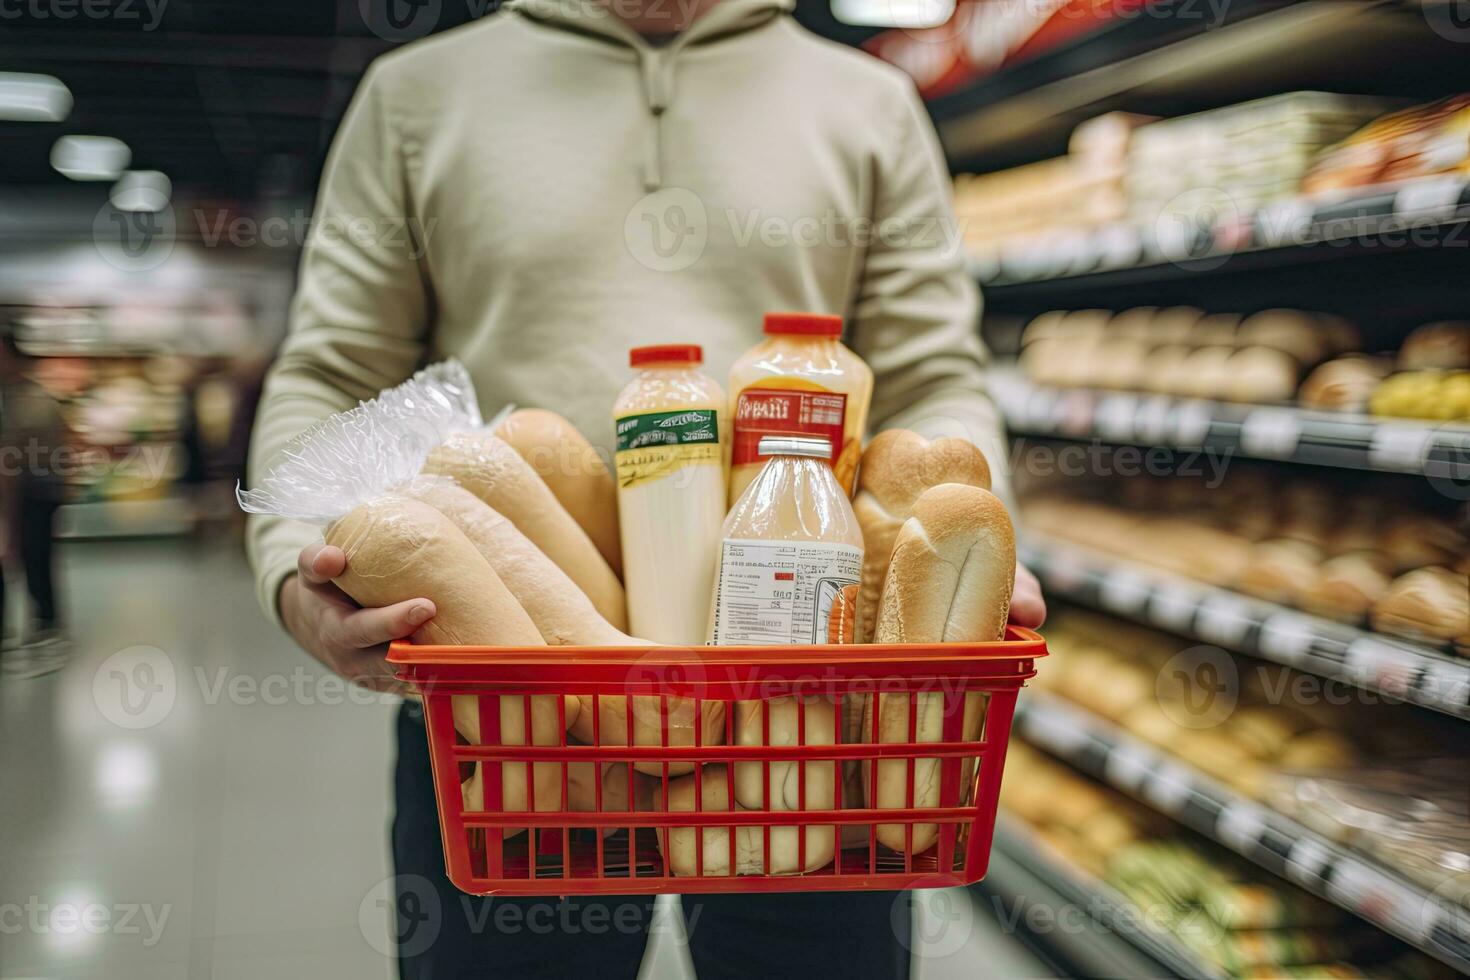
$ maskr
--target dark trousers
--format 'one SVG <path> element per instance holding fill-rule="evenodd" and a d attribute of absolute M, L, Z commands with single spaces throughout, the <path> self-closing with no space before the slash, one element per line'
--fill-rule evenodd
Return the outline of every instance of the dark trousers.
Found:
<path fill-rule="evenodd" d="M 33 615 L 36 625 L 42 629 L 57 626 L 58 615 L 55 597 L 53 543 L 55 516 L 60 504 L 54 500 L 31 496 L 23 496 L 20 502 L 20 520 L 18 548 L 28 590 L 33 603 Z M 0 574 L 0 634 L 3 634 L 4 610 L 4 576 Z"/>
<path fill-rule="evenodd" d="M 485 976 L 635 978 L 642 959 L 653 908 L 653 897 L 479 898 L 462 894 L 446 878 L 425 731 L 416 706 L 404 705 L 397 722 L 398 756 L 395 775 L 396 813 L 391 832 L 397 888 L 395 903 L 400 976 L 405 980 L 439 980 Z M 911 920 L 907 897 L 890 891 L 756 895 L 689 895 L 682 898 L 692 958 L 700 980 L 754 977 L 908 978 Z"/>

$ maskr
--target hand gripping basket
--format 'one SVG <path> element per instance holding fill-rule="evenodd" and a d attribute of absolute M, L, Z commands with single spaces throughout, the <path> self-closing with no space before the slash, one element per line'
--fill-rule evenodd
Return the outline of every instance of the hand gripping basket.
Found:
<path fill-rule="evenodd" d="M 388 659 L 422 696 L 448 874 L 457 887 L 471 894 L 534 895 L 870 890 L 961 885 L 981 880 L 987 870 L 1003 766 L 1016 698 L 1046 648 L 1041 636 L 1013 626 L 1003 641 L 961 644 L 647 648 L 391 646 Z M 559 724 L 559 737 L 532 744 L 531 697 L 554 696 L 559 720 L 565 721 L 569 694 L 593 714 L 592 744 L 577 744 Z M 734 806 L 736 772 L 761 773 L 761 787 L 771 787 L 770 767 L 793 763 L 799 771 L 795 802 L 780 808 Z M 735 744 L 736 701 L 749 715 L 754 701 L 767 742 L 773 698 L 793 700 L 798 714 L 794 744 Z M 829 795 L 807 770 L 832 780 L 829 799 L 843 801 L 844 784 L 862 786 L 860 766 L 876 784 L 880 765 L 898 775 L 893 759 L 907 768 L 907 790 L 869 809 L 867 796 L 849 789 L 845 806 L 810 808 L 808 795 Z M 690 745 L 669 746 L 669 705 L 692 700 L 695 716 L 722 701 L 725 730 L 717 745 L 696 732 Z M 635 736 L 630 712 L 625 733 L 604 733 L 602 699 L 644 696 L 659 722 L 657 739 Z M 638 762 L 609 771 L 627 787 L 592 778 L 596 791 L 577 810 L 568 792 L 569 766 Z M 772 848 L 795 846 L 795 871 L 813 864 L 806 847 L 817 827 L 836 857 L 804 873 L 772 874 Z M 451 698 L 475 697 L 482 745 L 457 737 Z M 693 802 L 670 808 L 671 767 L 695 770 Z M 913 774 L 917 764 L 938 775 L 937 799 L 930 782 L 927 805 L 916 805 Z M 670 835 L 686 843 L 686 874 L 677 874 L 660 842 Z M 889 729 L 879 742 L 882 712 L 906 706 L 907 735 Z M 833 731 L 806 735 L 814 696 L 836 708 L 819 716 Z M 471 809 L 460 786 L 480 763 L 483 795 Z M 525 720 L 523 732 L 501 732 L 503 699 Z M 929 738 L 918 737 L 918 698 L 928 698 Z M 967 695 L 973 707 L 977 694 L 982 721 L 965 736 Z M 891 849 L 878 842 L 880 824 L 891 843 L 896 830 L 910 846 Z M 644 798 L 645 805 L 607 807 L 610 789 L 622 800 Z M 935 842 L 913 854 L 915 829 Z"/>

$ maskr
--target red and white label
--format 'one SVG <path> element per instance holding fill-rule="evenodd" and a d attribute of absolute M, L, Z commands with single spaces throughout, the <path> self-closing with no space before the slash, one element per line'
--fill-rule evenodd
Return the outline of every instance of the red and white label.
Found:
<path fill-rule="evenodd" d="M 760 438 L 772 435 L 826 439 L 831 447 L 831 462 L 835 462 L 844 444 L 845 413 L 847 396 L 843 393 L 786 389 L 747 388 L 738 395 L 733 428 L 732 464 L 736 466 L 761 462 L 758 452 Z"/>

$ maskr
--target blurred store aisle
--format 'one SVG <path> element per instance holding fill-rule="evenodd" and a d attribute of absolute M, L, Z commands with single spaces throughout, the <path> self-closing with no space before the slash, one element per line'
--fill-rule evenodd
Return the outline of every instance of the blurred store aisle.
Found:
<path fill-rule="evenodd" d="M 0 675 L 0 977 L 105 977 L 109 980 L 391 977 L 385 910 L 392 703 L 349 692 L 288 645 L 256 610 L 244 560 L 233 542 L 67 543 L 62 552 L 66 613 L 74 629 L 75 656 L 62 671 L 32 679 Z M 1001 933 L 985 907 L 960 895 L 925 915 L 915 976 L 922 979 L 1044 976 L 1045 969 Z M 645 960 L 643 976 L 666 980 L 691 976 L 677 927 L 658 934 Z"/>

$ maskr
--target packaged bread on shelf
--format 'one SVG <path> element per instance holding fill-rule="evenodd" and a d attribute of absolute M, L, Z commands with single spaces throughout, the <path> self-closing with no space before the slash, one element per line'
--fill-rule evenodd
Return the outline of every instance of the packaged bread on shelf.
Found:
<path fill-rule="evenodd" d="M 1303 382 L 1298 392 L 1298 402 L 1304 407 L 1318 410 L 1360 413 L 1366 411 L 1371 393 L 1393 368 L 1388 359 L 1359 354 L 1343 355 L 1319 366 Z"/>
<path fill-rule="evenodd" d="M 1191 346 L 1195 343 L 1193 331 L 1195 326 L 1206 315 L 1202 310 L 1187 306 L 1176 306 L 1159 309 L 1152 318 L 1150 328 L 1152 341 L 1160 345 L 1177 344 Z"/>
<path fill-rule="evenodd" d="M 881 643 L 926 643 L 1000 640 L 1004 634 L 1015 575 L 1015 540 L 1010 518 L 1000 500 L 983 488 L 944 483 L 921 493 L 898 535 L 880 597 L 874 641 Z M 862 729 L 868 737 L 876 730 L 878 743 L 909 741 L 910 710 L 915 711 L 915 739 L 923 743 L 942 739 L 946 712 L 946 695 L 927 692 L 910 695 L 884 694 L 867 700 Z M 914 807 L 936 806 L 940 798 L 940 761 L 934 757 L 913 760 L 889 759 L 861 769 L 869 805 L 881 809 L 904 807 L 911 791 Z M 921 853 L 939 837 L 937 824 L 881 824 L 875 829 L 878 841 L 891 849 Z M 961 736 L 968 741 L 979 737 L 985 708 L 980 694 L 966 694 L 962 701 Z M 971 784 L 975 759 L 966 759 L 959 786 Z"/>
<path fill-rule="evenodd" d="M 1463 645 L 1470 631 L 1470 577 L 1443 567 L 1428 567 L 1410 572 L 1395 580 L 1373 608 L 1371 622 L 1378 631 L 1437 646 Z"/>
<path fill-rule="evenodd" d="M 1237 336 L 1240 345 L 1265 347 L 1288 353 L 1300 367 L 1310 367 L 1322 361 L 1333 352 L 1334 345 L 1331 341 L 1331 328 L 1324 328 L 1323 322 L 1317 315 L 1303 311 L 1287 309 L 1270 309 L 1251 315 L 1240 324 Z"/>
<path fill-rule="evenodd" d="M 1360 623 L 1366 618 L 1370 610 L 1388 589 L 1391 581 L 1391 564 L 1382 556 L 1373 552 L 1353 552 L 1331 558 L 1322 563 L 1314 580 L 1297 593 L 1297 602 L 1305 611 L 1347 623 Z"/>
<path fill-rule="evenodd" d="M 1393 417 L 1454 421 L 1470 419 L 1470 371 L 1421 370 L 1396 373 L 1386 378 L 1375 388 L 1369 400 L 1369 410 L 1372 414 Z"/>
<path fill-rule="evenodd" d="M 1265 346 L 1247 346 L 1235 352 L 1230 358 L 1223 371 L 1224 385 L 1219 396 L 1230 401 L 1261 404 L 1277 403 L 1291 401 L 1297 389 L 1300 373 L 1299 361 L 1291 353 Z"/>
<path fill-rule="evenodd" d="M 1397 366 L 1402 370 L 1470 370 L 1470 321 L 1449 321 L 1422 325 L 1412 331 L 1401 346 Z"/>
<path fill-rule="evenodd" d="M 1452 566 L 1463 556 L 1470 553 L 1470 539 L 1451 521 L 1434 515 L 1405 513 L 1390 518 L 1381 528 L 1377 547 L 1392 563 L 1394 572 L 1403 572 L 1430 565 Z"/>
<path fill-rule="evenodd" d="M 1236 586 L 1243 592 L 1269 601 L 1289 605 L 1295 604 L 1301 591 L 1317 578 L 1322 555 L 1318 549 L 1304 542 L 1288 539 L 1278 539 L 1255 544 L 1250 563 L 1241 572 Z"/>

